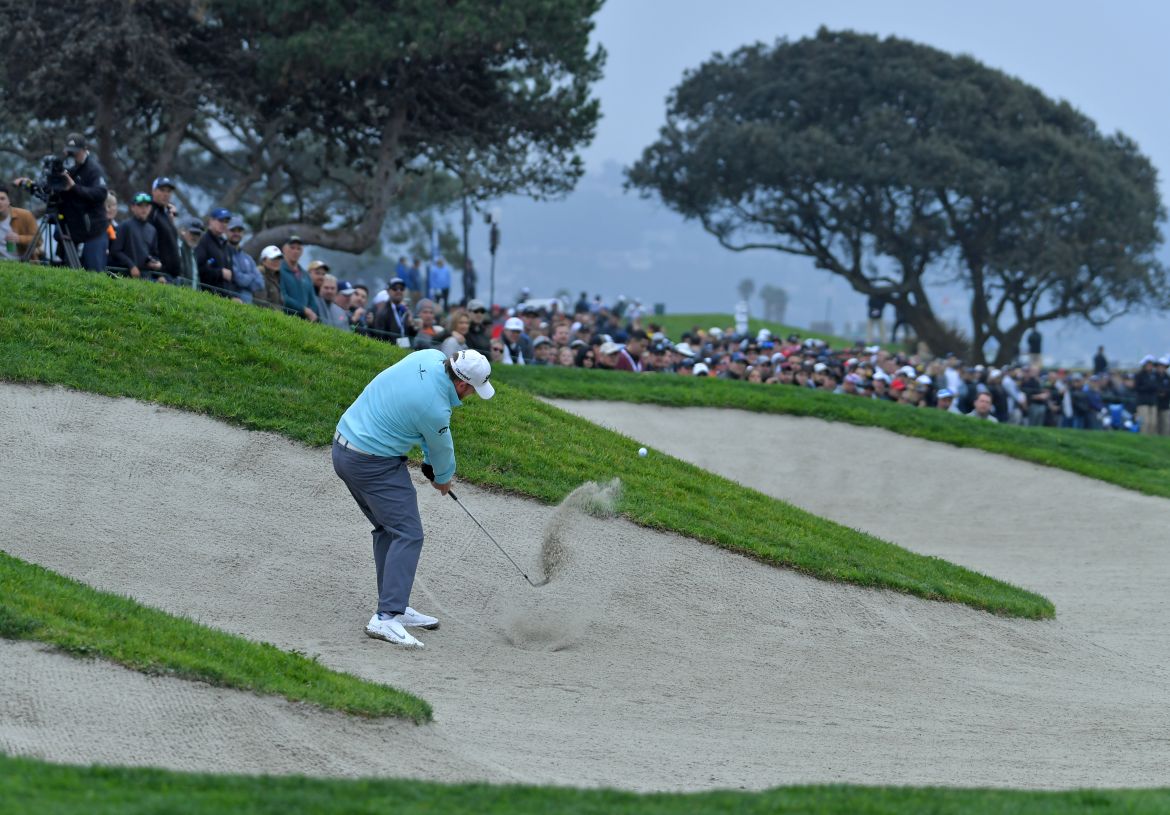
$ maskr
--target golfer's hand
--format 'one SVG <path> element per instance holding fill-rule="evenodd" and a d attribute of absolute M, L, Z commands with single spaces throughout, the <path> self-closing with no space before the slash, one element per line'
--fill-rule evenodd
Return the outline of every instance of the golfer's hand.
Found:
<path fill-rule="evenodd" d="M 446 496 L 448 493 L 451 485 L 450 482 L 445 483 L 441 484 L 433 481 L 431 483 L 433 487 L 443 495 Z"/>

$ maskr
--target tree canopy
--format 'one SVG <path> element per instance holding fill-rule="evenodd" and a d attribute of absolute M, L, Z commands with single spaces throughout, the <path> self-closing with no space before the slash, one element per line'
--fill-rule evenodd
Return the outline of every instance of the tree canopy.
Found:
<path fill-rule="evenodd" d="M 701 224 L 730 250 L 769 249 L 812 258 L 816 266 L 846 279 L 858 293 L 883 295 L 936 352 L 966 349 L 980 362 L 993 346 L 997 363 L 1013 358 L 1026 331 L 1044 321 L 1073 316 L 1101 325 L 1139 306 L 1168 307 L 1167 274 L 1155 257 L 1165 216 L 1152 164 L 1124 134 L 1103 135 L 1088 117 L 1025 83 L 964 56 L 956 56 L 910 41 L 822 29 L 812 38 L 748 46 L 689 70 L 668 100 L 666 125 L 627 174 L 628 184 Z M 928 285 L 959 280 L 970 292 L 969 327 L 947 326 L 934 312 Z"/>
<path fill-rule="evenodd" d="M 181 0 L 153 3 L 118 0 L 102 4 L 62 0 L 48 13 L 36 4 L 3 3 L 0 32 L 7 49 L 0 59 L 0 138 L 12 156 L 28 162 L 60 144 L 67 129 L 90 133 L 115 188 L 125 196 L 160 174 L 176 176 L 189 207 L 208 200 L 241 211 L 257 232 L 251 243 L 274 243 L 295 231 L 311 243 L 358 253 L 376 242 L 409 174 L 442 173 L 460 180 L 455 196 L 477 201 L 507 193 L 554 197 L 571 189 L 584 170 L 577 151 L 592 138 L 600 111 L 590 88 L 600 76 L 605 52 L 589 46 L 592 19 L 602 0 L 328 0 Z"/>

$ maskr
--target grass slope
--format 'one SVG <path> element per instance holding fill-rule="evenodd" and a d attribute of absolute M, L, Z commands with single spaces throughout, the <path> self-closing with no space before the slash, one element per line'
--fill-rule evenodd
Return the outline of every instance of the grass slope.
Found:
<path fill-rule="evenodd" d="M 683 333 L 691 331 L 696 327 L 706 330 L 715 327 L 726 329 L 735 325 L 734 315 L 719 313 L 693 313 L 684 314 L 650 315 L 642 319 L 643 325 L 654 323 L 662 326 L 667 337 L 677 342 Z M 822 339 L 833 347 L 845 347 L 853 345 L 853 340 L 834 335 L 814 332 L 780 323 L 753 318 L 749 320 L 749 330 L 754 335 L 761 329 L 767 328 L 773 336 L 781 339 L 793 334 L 797 334 L 804 338 Z"/>
<path fill-rule="evenodd" d="M 982 422 L 936 410 L 915 410 L 897 404 L 847 397 L 788 386 L 771 386 L 724 380 L 666 376 L 632 377 L 624 373 L 525 367 L 502 368 L 492 379 L 516 385 L 535 394 L 551 398 L 606 400 L 654 404 L 672 407 L 712 407 L 797 415 L 883 428 L 904 435 L 955 445 L 975 448 L 1065 470 L 1152 495 L 1170 497 L 1170 438 L 1139 436 L 1131 433 L 1078 431 L 1052 428 L 1028 428 Z"/>
<path fill-rule="evenodd" d="M 779 788 L 757 793 L 722 791 L 691 794 L 666 793 L 640 794 L 614 791 L 471 784 L 443 785 L 426 782 L 387 779 L 321 780 L 298 777 L 213 776 L 148 769 L 61 766 L 0 755 L 0 812 L 52 812 L 56 815 L 210 815 L 229 812 L 239 815 L 291 815 L 298 813 L 369 815 L 439 815 L 469 812 L 506 815 L 555 812 L 570 815 L 700 815 L 704 813 L 739 813 L 743 815 L 897 815 L 920 812 L 935 815 L 1062 815 L 1075 813 L 1157 815 L 1170 811 L 1170 790 L 1121 790 L 1050 792 L 895 787 L 809 786 Z"/>
<path fill-rule="evenodd" d="M 98 656 L 149 674 L 166 675 L 267 694 L 359 715 L 400 717 L 422 722 L 431 720 L 432 712 L 429 704 L 400 690 L 334 671 L 298 654 L 281 651 L 271 644 L 252 642 L 140 604 L 130 598 L 99 591 L 35 565 L 26 563 L 0 551 L 0 637 L 44 641 L 77 656 Z"/>
<path fill-rule="evenodd" d="M 10 315 L 0 327 L 0 379 L 58 384 L 89 391 L 168 404 L 216 416 L 250 428 L 275 431 L 312 445 L 328 444 L 339 415 L 377 372 L 402 356 L 398 348 L 194 292 L 65 271 L 40 271 L 30 279 L 21 268 L 0 265 L 0 313 Z M 455 416 L 461 478 L 554 503 L 584 481 L 621 477 L 625 485 L 620 511 L 637 523 L 686 535 L 817 577 L 894 590 L 928 598 L 959 602 L 995 613 L 1032 618 L 1053 617 L 1054 609 L 1045 598 L 940 560 L 919 555 L 813 515 L 668 457 L 633 457 L 629 440 L 540 402 L 521 389 L 502 386 L 491 404 L 472 399 Z"/>

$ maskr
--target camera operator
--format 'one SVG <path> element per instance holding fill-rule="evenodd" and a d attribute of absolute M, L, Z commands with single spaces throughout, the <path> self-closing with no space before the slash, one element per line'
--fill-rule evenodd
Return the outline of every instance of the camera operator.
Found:
<path fill-rule="evenodd" d="M 66 158 L 72 158 L 73 162 L 47 178 L 49 188 L 53 193 L 47 202 L 51 206 L 56 203 L 63 222 L 64 230 L 78 247 L 81 264 L 84 268 L 95 271 L 103 271 L 106 265 L 109 240 L 107 232 L 108 221 L 105 210 L 107 185 L 102 168 L 96 157 L 90 155 L 85 137 L 77 132 L 67 135 L 63 153 Z M 35 187 L 35 182 L 27 178 L 15 179 L 15 184 L 26 187 Z"/>

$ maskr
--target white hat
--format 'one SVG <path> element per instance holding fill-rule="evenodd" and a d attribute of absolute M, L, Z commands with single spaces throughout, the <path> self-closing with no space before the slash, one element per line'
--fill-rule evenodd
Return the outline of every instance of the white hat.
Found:
<path fill-rule="evenodd" d="M 908 366 L 904 366 L 897 371 L 897 374 L 901 375 L 905 375 L 909 377 L 913 378 L 917 376 L 917 372 L 912 366 L 906 365 Z"/>
<path fill-rule="evenodd" d="M 928 385 L 932 385 L 932 380 L 930 376 L 925 374 L 922 374 L 915 379 L 918 384 Z"/>
<path fill-rule="evenodd" d="M 599 353 L 604 356 L 607 356 L 617 352 L 621 349 L 620 345 L 611 341 L 603 342 L 599 349 Z"/>
<path fill-rule="evenodd" d="M 491 369 L 489 360 L 480 352 L 473 350 L 464 350 L 451 357 L 451 368 L 458 378 L 471 385 L 482 399 L 491 399 L 495 392 L 494 387 L 490 382 Z"/>
<path fill-rule="evenodd" d="M 772 338 L 772 334 L 770 330 L 766 328 L 761 328 L 757 334 L 757 342 L 761 342 L 770 341 Z"/>
<path fill-rule="evenodd" d="M 822 372 L 828 369 L 828 365 L 822 362 L 817 362 L 814 366 L 814 372 Z"/>
<path fill-rule="evenodd" d="M 709 369 L 707 365 L 702 362 L 698 362 L 693 367 L 693 375 L 704 375 L 704 376 L 709 374 Z"/>
<path fill-rule="evenodd" d="M 718 338 L 723 338 L 723 329 L 716 327 L 712 327 L 708 333 L 712 336 Z"/>
<path fill-rule="evenodd" d="M 263 249 L 260 255 L 261 262 L 284 256 L 280 248 L 274 245 L 269 245 Z"/>
<path fill-rule="evenodd" d="M 1147 363 L 1155 362 L 1155 357 L 1152 355 L 1146 355 L 1141 359 L 1140 364 L 1143 365 Z"/>
<path fill-rule="evenodd" d="M 509 317 L 504 324 L 504 330 L 515 331 L 524 331 L 524 324 L 521 318 L 515 317 Z"/>
<path fill-rule="evenodd" d="M 690 347 L 689 343 L 681 342 L 673 347 L 676 352 L 686 357 L 691 357 L 695 356 L 694 350 Z"/>
<path fill-rule="evenodd" d="M 874 381 L 882 381 L 888 384 L 892 381 L 890 377 L 885 371 L 879 370 L 874 373 L 873 377 Z"/>

